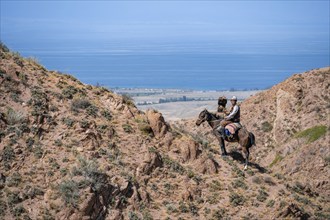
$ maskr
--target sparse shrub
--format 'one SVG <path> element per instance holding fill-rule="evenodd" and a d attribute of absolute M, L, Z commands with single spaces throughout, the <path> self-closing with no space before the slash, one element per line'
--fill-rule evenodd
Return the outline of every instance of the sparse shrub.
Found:
<path fill-rule="evenodd" d="M 90 124 L 89 121 L 85 120 L 82 120 L 80 123 L 80 127 L 84 129 L 87 129 L 88 128 Z"/>
<path fill-rule="evenodd" d="M 15 102 L 18 103 L 22 102 L 22 101 L 19 96 L 20 95 L 20 91 L 14 91 L 10 94 L 10 98 Z"/>
<path fill-rule="evenodd" d="M 62 122 L 69 128 L 73 127 L 73 126 L 76 121 L 74 119 L 67 117 L 69 118 L 62 118 Z"/>
<path fill-rule="evenodd" d="M 245 177 L 245 173 L 235 165 L 234 166 L 232 169 L 232 171 L 236 177 Z"/>
<path fill-rule="evenodd" d="M 72 99 L 74 95 L 78 92 L 78 89 L 73 86 L 69 86 L 67 87 L 62 90 L 62 95 L 65 97 L 63 98 Z"/>
<path fill-rule="evenodd" d="M 113 118 L 112 117 L 111 113 L 107 110 L 103 110 L 102 112 L 101 110 L 101 115 L 109 121 Z"/>
<path fill-rule="evenodd" d="M 13 125 L 18 124 L 24 122 L 26 118 L 24 114 L 23 113 L 18 111 L 16 111 L 12 110 L 14 109 L 8 108 L 6 116 L 8 124 Z"/>
<path fill-rule="evenodd" d="M 32 149 L 32 147 L 34 143 L 34 139 L 32 137 L 28 137 L 26 141 L 25 142 L 28 148 L 28 149 Z"/>
<path fill-rule="evenodd" d="M 295 200 L 306 205 L 311 204 L 311 201 L 308 199 L 304 197 L 299 196 L 296 194 L 293 195 L 293 196 Z"/>
<path fill-rule="evenodd" d="M 267 184 L 272 186 L 275 185 L 275 184 L 272 179 L 273 178 L 266 176 L 268 177 L 264 177 L 264 182 L 267 183 Z"/>
<path fill-rule="evenodd" d="M 261 130 L 264 132 L 268 132 L 272 131 L 273 127 L 272 124 L 271 124 L 267 121 L 266 121 L 262 123 L 261 126 Z"/>
<path fill-rule="evenodd" d="M 22 200 L 19 195 L 19 191 L 12 191 L 14 192 L 8 191 L 7 194 L 7 200 L 9 207 L 13 207 L 14 205 L 19 203 L 23 201 Z"/>
<path fill-rule="evenodd" d="M 22 67 L 24 66 L 23 60 L 21 56 L 18 52 L 14 52 L 13 54 L 12 52 L 14 62 L 19 66 Z"/>
<path fill-rule="evenodd" d="M 189 203 L 189 210 L 192 215 L 197 216 L 198 216 L 198 212 L 199 210 L 197 206 L 193 203 Z"/>
<path fill-rule="evenodd" d="M 266 201 L 268 196 L 269 196 L 267 192 L 262 189 L 260 189 L 258 190 L 259 194 L 257 196 L 257 200 L 261 202 L 262 202 Z"/>
<path fill-rule="evenodd" d="M 31 98 L 28 102 L 29 105 L 33 107 L 32 115 L 34 116 L 38 116 L 43 115 L 46 113 L 44 112 L 48 112 L 48 98 L 45 92 L 40 89 L 42 88 L 35 86 L 34 86 L 31 91 L 32 98 L 31 96 Z"/>
<path fill-rule="evenodd" d="M 327 127 L 324 125 L 318 125 L 302 131 L 295 134 L 294 137 L 299 138 L 305 138 L 307 139 L 307 143 L 311 143 L 315 141 L 324 135 L 327 131 Z"/>
<path fill-rule="evenodd" d="M 270 167 L 272 167 L 283 159 L 283 157 L 279 154 L 277 153 L 274 159 L 269 166 Z"/>
<path fill-rule="evenodd" d="M 275 201 L 274 200 L 270 200 L 267 204 L 266 207 L 273 207 L 275 203 Z"/>
<path fill-rule="evenodd" d="M 98 108 L 96 106 L 92 105 L 91 105 L 87 108 L 86 109 L 86 113 L 91 116 L 96 117 L 97 117 Z"/>
<path fill-rule="evenodd" d="M 215 204 L 219 203 L 219 195 L 220 197 L 219 193 L 215 192 L 214 192 L 209 196 L 207 197 L 206 201 L 211 204 Z"/>
<path fill-rule="evenodd" d="M 282 174 L 278 173 L 274 174 L 275 177 L 280 180 L 284 179 L 284 176 Z"/>
<path fill-rule="evenodd" d="M 6 202 L 2 200 L 0 200 L 0 216 L 5 216 L 5 211 L 6 213 L 7 207 Z"/>
<path fill-rule="evenodd" d="M 15 207 L 12 211 L 12 212 L 15 217 L 19 217 L 20 216 L 24 213 L 26 213 L 26 209 L 21 205 L 19 205 Z"/>
<path fill-rule="evenodd" d="M 330 156 L 326 156 L 324 159 L 327 164 L 330 165 Z"/>
<path fill-rule="evenodd" d="M 58 188 L 62 198 L 66 204 L 71 206 L 73 207 L 77 207 L 77 204 L 80 196 L 79 195 L 79 184 L 72 180 L 64 180 L 66 181 L 62 181 L 59 185 Z"/>
<path fill-rule="evenodd" d="M 136 213 L 132 211 L 129 211 L 128 216 L 129 220 L 140 220 L 140 219 Z"/>
<path fill-rule="evenodd" d="M 241 178 L 239 179 L 234 180 L 234 182 L 232 184 L 233 187 L 236 188 L 240 187 L 241 188 L 247 190 L 248 188 L 249 187 L 245 184 L 244 179 Z"/>
<path fill-rule="evenodd" d="M 153 218 L 148 210 L 144 210 L 142 214 L 143 216 L 143 220 L 153 220 Z"/>
<path fill-rule="evenodd" d="M 222 208 L 218 208 L 220 209 L 215 210 L 212 215 L 212 218 L 216 220 L 221 220 L 223 219 L 226 212 L 226 210 Z"/>
<path fill-rule="evenodd" d="M 13 148 L 10 146 L 5 146 L 4 151 L 3 149 L 2 155 L 1 157 L 4 164 L 4 166 L 7 170 L 10 169 L 10 165 L 12 161 L 15 157 L 15 154 Z"/>
<path fill-rule="evenodd" d="M 216 192 L 222 190 L 222 188 L 221 183 L 217 180 L 212 180 L 212 181 L 209 186 L 210 192 Z"/>
<path fill-rule="evenodd" d="M 7 186 L 12 187 L 12 186 L 16 186 L 17 187 L 21 181 L 22 179 L 21 175 L 17 172 L 14 173 L 8 178 L 6 182 Z"/>
<path fill-rule="evenodd" d="M 23 195 L 25 199 L 32 199 L 36 197 L 37 196 L 42 196 L 44 195 L 44 191 L 38 187 L 29 185 L 28 185 L 24 188 L 24 192 Z"/>
<path fill-rule="evenodd" d="M 184 174 L 185 170 L 183 166 L 178 162 L 173 160 L 167 156 L 164 156 L 163 159 L 164 164 L 173 171 L 180 173 L 182 175 Z"/>
<path fill-rule="evenodd" d="M 95 162 L 97 161 L 89 160 L 84 159 L 86 158 L 79 157 L 78 159 L 79 163 L 79 167 L 74 167 L 72 170 L 72 174 L 75 175 L 80 175 L 84 177 L 85 177 L 85 183 L 91 185 L 93 190 L 95 191 L 99 191 L 99 190 L 105 183 L 103 180 L 104 175 L 98 168 L 98 164 Z"/>
<path fill-rule="evenodd" d="M 151 126 L 147 123 L 141 123 L 137 125 L 139 126 L 138 127 L 141 132 L 146 135 L 153 136 L 153 132 Z"/>
<path fill-rule="evenodd" d="M 78 98 L 80 99 L 73 99 L 72 103 L 71 104 L 71 110 L 74 111 L 78 111 L 80 109 L 86 109 L 90 106 L 92 105 L 89 100 L 82 98 Z"/>
<path fill-rule="evenodd" d="M 127 124 L 123 124 L 122 126 L 123 130 L 127 133 L 133 133 L 134 130 L 131 125 Z"/>
<path fill-rule="evenodd" d="M 62 139 L 56 139 L 54 142 L 55 146 L 62 146 L 63 144 L 61 140 Z"/>
<path fill-rule="evenodd" d="M 33 149 L 34 156 L 39 159 L 42 157 L 44 151 L 43 150 L 40 144 L 37 144 Z"/>
<path fill-rule="evenodd" d="M 240 195 L 236 193 L 232 192 L 229 196 L 230 200 L 230 202 L 232 205 L 236 207 L 236 206 L 240 206 L 244 204 L 245 200 L 244 196 Z"/>
<path fill-rule="evenodd" d="M 62 76 L 63 74 L 63 78 L 64 77 L 71 80 L 75 82 L 79 82 L 79 80 L 78 80 L 72 75 L 63 73 Z"/>
<path fill-rule="evenodd" d="M 131 97 L 127 94 L 123 94 L 122 97 L 122 101 L 123 103 L 128 105 L 131 106 L 135 106 L 134 101 L 132 98 L 133 97 Z"/>
<path fill-rule="evenodd" d="M 179 209 L 181 213 L 188 213 L 189 211 L 189 210 L 185 203 L 181 201 L 179 203 Z"/>

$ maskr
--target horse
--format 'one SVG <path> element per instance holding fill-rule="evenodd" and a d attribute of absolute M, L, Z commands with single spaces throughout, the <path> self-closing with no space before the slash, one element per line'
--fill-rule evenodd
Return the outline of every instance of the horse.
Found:
<path fill-rule="evenodd" d="M 245 155 L 245 163 L 244 170 L 246 170 L 248 166 L 249 154 L 250 154 L 249 149 L 251 147 L 255 145 L 255 137 L 253 133 L 248 131 L 245 127 L 241 127 L 233 136 L 233 138 L 229 138 L 227 137 L 224 139 L 228 142 L 237 142 L 241 145 L 241 149 Z M 206 109 L 204 109 L 199 115 L 195 125 L 200 126 L 203 122 L 207 121 L 210 126 L 212 129 L 214 135 L 215 135 L 219 142 L 221 150 L 221 155 L 223 156 L 227 156 L 227 152 L 226 152 L 224 140 L 217 129 L 223 119 L 210 112 Z"/>

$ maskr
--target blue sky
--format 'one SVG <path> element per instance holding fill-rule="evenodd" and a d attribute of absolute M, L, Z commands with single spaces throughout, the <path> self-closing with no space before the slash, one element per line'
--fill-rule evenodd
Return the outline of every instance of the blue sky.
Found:
<path fill-rule="evenodd" d="M 246 41 L 251 43 L 255 42 L 276 43 L 282 43 L 293 42 L 298 45 L 308 42 L 316 45 L 318 51 L 328 52 L 329 40 L 329 1 L 19 1 L 11 0 L 5 1 L 1 0 L 1 40 L 17 51 L 26 48 L 42 48 L 49 44 L 68 45 L 66 44 L 81 42 L 77 47 L 81 47 L 90 43 L 96 49 L 113 42 L 132 46 L 148 45 L 157 51 L 157 43 L 161 47 L 167 43 L 184 46 L 185 44 L 198 42 L 201 49 L 206 48 L 208 42 L 220 42 L 229 43 Z"/>

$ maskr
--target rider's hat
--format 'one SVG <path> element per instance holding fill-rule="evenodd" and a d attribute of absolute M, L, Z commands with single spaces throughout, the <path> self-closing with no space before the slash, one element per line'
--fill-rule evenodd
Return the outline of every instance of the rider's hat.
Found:
<path fill-rule="evenodd" d="M 229 100 L 233 100 L 237 101 L 237 97 L 235 96 L 234 96 Z"/>

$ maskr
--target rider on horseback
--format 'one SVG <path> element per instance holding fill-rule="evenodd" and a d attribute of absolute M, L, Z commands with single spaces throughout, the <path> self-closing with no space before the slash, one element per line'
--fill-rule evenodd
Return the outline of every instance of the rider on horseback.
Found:
<path fill-rule="evenodd" d="M 236 96 L 233 96 L 230 100 L 232 105 L 229 115 L 224 118 L 225 119 L 220 122 L 220 126 L 217 129 L 223 138 L 225 139 L 225 126 L 226 126 L 231 123 L 236 122 L 240 122 L 240 108 L 237 104 L 237 100 Z"/>

